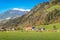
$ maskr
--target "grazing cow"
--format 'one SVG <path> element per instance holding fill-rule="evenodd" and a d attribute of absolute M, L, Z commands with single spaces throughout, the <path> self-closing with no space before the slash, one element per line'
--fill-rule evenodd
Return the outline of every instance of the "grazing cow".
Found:
<path fill-rule="evenodd" d="M 45 30 L 45 28 L 39 28 L 39 29 L 41 32 Z"/>
<path fill-rule="evenodd" d="M 32 30 L 32 26 L 27 26 L 25 30 L 28 32 L 28 31 Z"/>
<path fill-rule="evenodd" d="M 34 27 L 32 27 L 32 30 L 36 30 L 36 28 Z"/>
<path fill-rule="evenodd" d="M 4 27 L 3 26 L 0 30 L 2 31 L 6 31 L 6 28 Z"/>

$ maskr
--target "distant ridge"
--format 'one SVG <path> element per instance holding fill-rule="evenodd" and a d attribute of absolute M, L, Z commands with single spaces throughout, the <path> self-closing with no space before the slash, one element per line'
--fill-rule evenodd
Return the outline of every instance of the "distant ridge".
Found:
<path fill-rule="evenodd" d="M 29 9 L 23 9 L 17 8 L 13 8 L 11 9 L 6 11 L 2 14 L 0 14 L 0 20 L 4 20 L 8 18 L 11 19 L 22 16 L 23 15 L 29 12 L 31 10 Z"/>

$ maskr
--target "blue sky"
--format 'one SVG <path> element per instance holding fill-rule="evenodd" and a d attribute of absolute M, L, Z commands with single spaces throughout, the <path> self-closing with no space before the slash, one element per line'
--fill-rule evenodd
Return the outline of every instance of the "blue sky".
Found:
<path fill-rule="evenodd" d="M 36 5 L 40 3 L 48 1 L 49 0 L 0 0 L 0 13 L 4 12 L 5 11 L 10 9 L 15 8 L 27 9 L 31 9 Z"/>

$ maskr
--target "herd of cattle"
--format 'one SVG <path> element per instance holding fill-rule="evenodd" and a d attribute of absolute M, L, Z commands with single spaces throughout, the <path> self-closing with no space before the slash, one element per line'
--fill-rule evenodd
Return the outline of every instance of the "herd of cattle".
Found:
<path fill-rule="evenodd" d="M 47 29 L 43 27 L 37 28 L 29 26 L 28 27 L 27 26 L 25 30 L 28 31 L 26 32 L 33 30 L 37 32 L 59 32 L 59 30 L 55 27 L 57 26 L 53 26 L 52 31 L 51 29 Z"/>
<path fill-rule="evenodd" d="M 49 32 L 59 32 L 59 30 L 55 27 L 57 26 L 53 26 L 53 29 L 51 30 L 49 30 L 43 27 L 38 28 L 30 26 L 26 26 L 28 27 L 25 27 L 25 29 L 19 31 L 24 31 L 28 32 L 31 31 L 42 32 L 44 31 Z M 9 28 L 0 28 L 0 31 L 15 31 L 15 28 L 11 28 L 13 27 Z"/>

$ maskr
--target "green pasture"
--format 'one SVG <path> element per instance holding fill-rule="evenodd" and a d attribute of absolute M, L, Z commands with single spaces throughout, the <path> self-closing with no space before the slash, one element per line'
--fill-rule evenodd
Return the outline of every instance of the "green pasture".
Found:
<path fill-rule="evenodd" d="M 50 32 L 45 31 L 41 32 L 33 31 L 25 32 L 27 31 L 20 32 L 22 31 L 0 31 L 0 40 L 60 40 L 60 32 L 54 32 L 48 31 Z M 60 23 L 56 23 L 54 24 L 44 25 L 36 26 L 37 28 L 44 27 L 46 28 L 46 30 L 50 29 L 51 31 L 54 25 L 56 26 L 59 31 L 60 29 Z"/>
<path fill-rule="evenodd" d="M 6 31 L 4 32 L 0 32 L 0 40 L 60 40 L 60 32 L 18 32 L 20 31 L 13 32 L 9 32 L 11 31 L 7 32 Z"/>
<path fill-rule="evenodd" d="M 57 29 L 60 30 L 60 23 L 53 23 L 55 24 L 44 25 L 40 25 L 35 27 L 39 28 L 43 27 L 47 29 L 45 30 L 52 30 L 54 25 L 55 26 L 56 26 Z"/>

